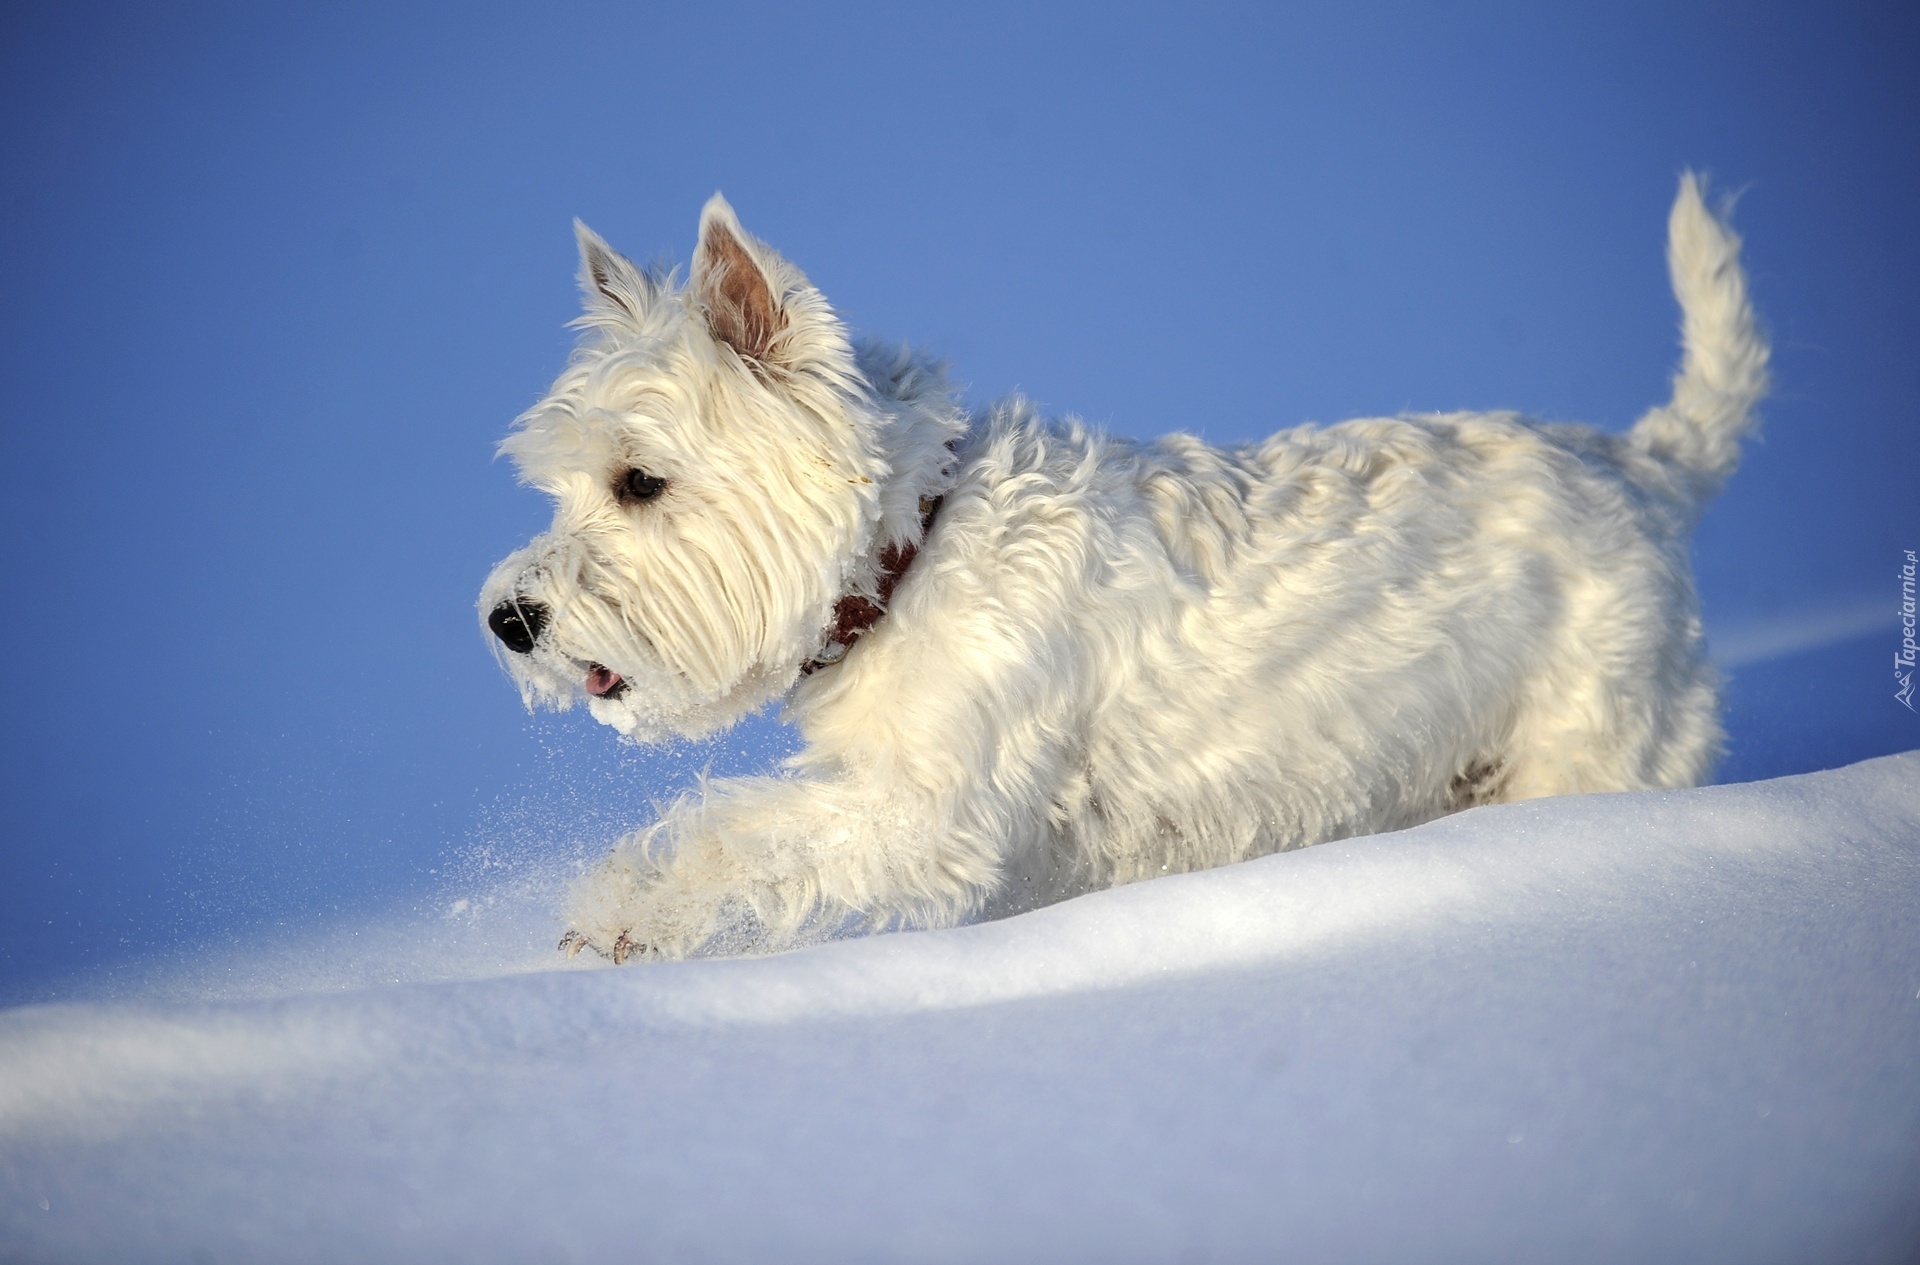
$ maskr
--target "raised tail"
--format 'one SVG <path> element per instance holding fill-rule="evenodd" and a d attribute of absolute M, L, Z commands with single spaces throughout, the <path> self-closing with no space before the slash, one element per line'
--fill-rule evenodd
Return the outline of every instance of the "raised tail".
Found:
<path fill-rule="evenodd" d="M 1673 289 L 1682 310 L 1684 358 L 1669 403 L 1649 411 L 1631 430 L 1628 441 L 1681 473 L 1696 509 L 1711 497 L 1737 466 L 1740 440 L 1755 426 L 1755 407 L 1768 388 L 1769 347 L 1757 330 L 1739 257 L 1740 239 L 1704 205 L 1700 180 L 1690 171 L 1684 174 L 1669 219 L 1668 263 Z"/>

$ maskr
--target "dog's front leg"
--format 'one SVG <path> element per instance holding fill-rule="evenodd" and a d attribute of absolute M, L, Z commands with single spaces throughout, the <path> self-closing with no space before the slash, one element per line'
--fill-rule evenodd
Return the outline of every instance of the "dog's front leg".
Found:
<path fill-rule="evenodd" d="M 999 875 L 992 846 L 938 807 L 936 798 L 866 785 L 855 779 L 753 777 L 713 782 L 671 804 L 655 824 L 626 838 L 576 890 L 563 947 L 574 953 L 586 946 L 620 962 L 631 955 L 680 958 L 727 933 L 741 937 L 732 947 L 768 949 L 790 942 L 802 928 L 859 921 L 872 925 L 946 925 L 976 909 Z"/>

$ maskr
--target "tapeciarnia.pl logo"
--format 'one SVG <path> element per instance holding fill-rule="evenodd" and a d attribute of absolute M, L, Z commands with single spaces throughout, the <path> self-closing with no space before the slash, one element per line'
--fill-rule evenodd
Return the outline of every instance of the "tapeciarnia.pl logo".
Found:
<path fill-rule="evenodd" d="M 1898 687 L 1894 699 L 1915 712 L 1913 674 L 1916 661 L 1916 554 L 1914 550 L 1906 550 L 1901 575 L 1902 601 L 1899 609 L 1903 635 L 1901 645 L 1895 656 L 1894 671 Z"/>

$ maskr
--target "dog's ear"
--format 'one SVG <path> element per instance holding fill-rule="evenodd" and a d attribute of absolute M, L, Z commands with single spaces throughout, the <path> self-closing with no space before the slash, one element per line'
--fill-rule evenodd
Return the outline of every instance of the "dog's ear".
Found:
<path fill-rule="evenodd" d="M 774 278 L 782 262 L 772 250 L 746 233 L 728 203 L 716 192 L 703 209 L 689 284 L 692 297 L 713 336 L 746 358 L 763 363 L 771 361 L 788 322 Z"/>
<path fill-rule="evenodd" d="M 579 281 L 587 316 L 613 316 L 634 319 L 641 317 L 652 296 L 652 288 L 634 265 L 577 218 L 573 223 L 581 259 Z"/>

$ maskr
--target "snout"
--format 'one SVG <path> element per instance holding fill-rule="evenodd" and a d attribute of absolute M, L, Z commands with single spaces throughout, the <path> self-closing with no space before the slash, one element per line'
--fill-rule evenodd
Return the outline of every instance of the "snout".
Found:
<path fill-rule="evenodd" d="M 523 655 L 531 653 L 536 641 L 548 618 L 548 608 L 541 603 L 527 599 L 509 599 L 499 603 L 488 616 L 487 627 L 512 652 Z"/>

